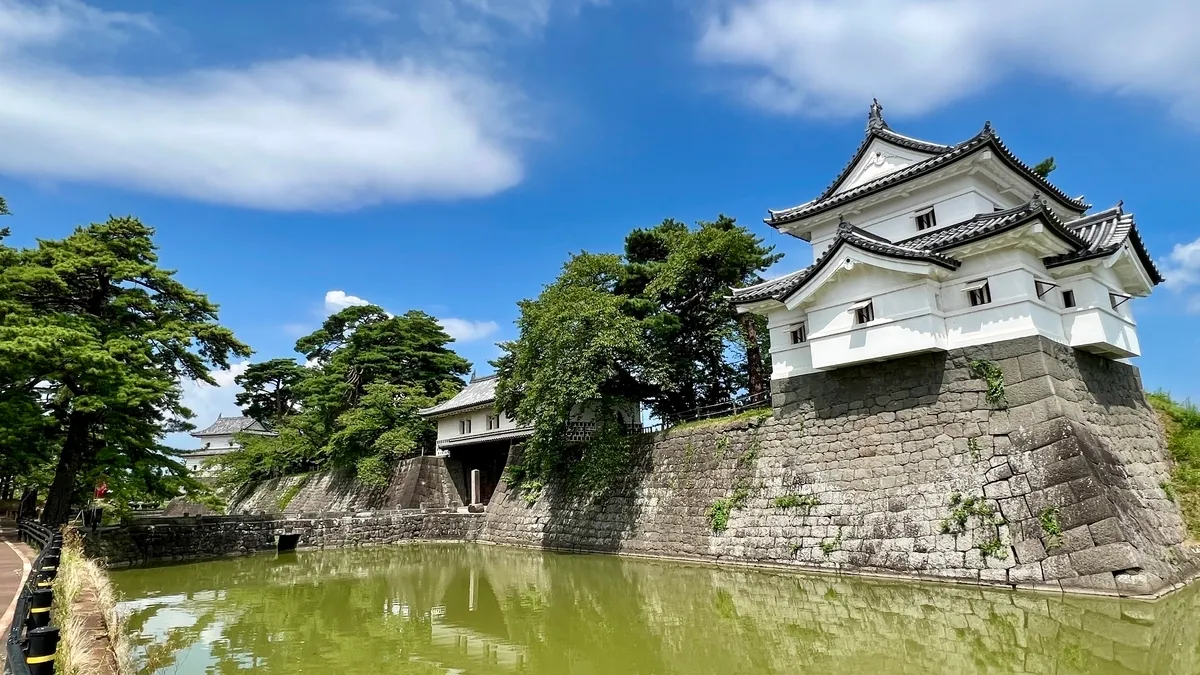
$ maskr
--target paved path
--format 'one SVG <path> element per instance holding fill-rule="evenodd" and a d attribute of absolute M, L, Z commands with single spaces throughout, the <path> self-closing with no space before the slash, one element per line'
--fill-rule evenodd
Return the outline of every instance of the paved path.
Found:
<path fill-rule="evenodd" d="M 6 639 L 15 606 L 17 593 L 23 584 L 30 570 L 29 564 L 36 555 L 27 545 L 20 542 L 17 534 L 15 521 L 7 520 L 0 520 L 0 645 Z M 2 670 L 6 651 L 0 647 L 0 673 Z"/>

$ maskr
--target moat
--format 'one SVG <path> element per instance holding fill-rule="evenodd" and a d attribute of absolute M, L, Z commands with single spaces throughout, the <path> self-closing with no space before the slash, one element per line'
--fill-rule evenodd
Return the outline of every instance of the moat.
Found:
<path fill-rule="evenodd" d="M 934 673 L 1183 674 L 1200 672 L 1200 587 L 1194 586 L 1156 603 L 769 572 L 591 555 L 570 555 L 474 545 L 409 545 L 385 548 L 278 554 L 112 572 L 143 672 L 194 675 L 251 668 L 268 673 L 474 673 L 603 674 Z"/>

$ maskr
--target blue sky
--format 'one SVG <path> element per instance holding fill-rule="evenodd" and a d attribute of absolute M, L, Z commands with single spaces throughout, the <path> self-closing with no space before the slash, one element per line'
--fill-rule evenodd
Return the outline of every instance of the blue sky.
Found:
<path fill-rule="evenodd" d="M 1145 355 L 1138 360 L 1146 386 L 1200 399 L 1200 231 L 1192 198 L 1200 140 L 1200 47 L 1190 28 L 1200 24 L 1200 6 L 1190 0 L 1009 2 L 998 5 L 965 0 L 308 0 L 52 1 L 0 0 L 0 190 L 16 215 L 5 220 L 17 245 L 66 234 L 78 224 L 131 213 L 157 228 L 163 262 L 221 305 L 221 318 L 264 359 L 292 355 L 292 344 L 334 308 L 363 298 L 395 312 L 420 308 L 440 318 L 459 339 L 455 347 L 485 373 L 498 340 L 513 338 L 517 299 L 536 295 L 572 250 L 617 251 L 626 231 L 671 217 L 687 221 L 734 215 L 785 253 L 780 273 L 809 263 L 808 244 L 777 234 L 760 222 L 767 209 L 801 204 L 822 191 L 861 141 L 868 101 L 877 96 L 896 131 L 941 142 L 962 141 L 990 119 L 1013 150 L 1031 163 L 1055 155 L 1054 183 L 1102 208 L 1123 198 L 1170 283 L 1134 305 Z M 218 413 L 234 414 L 232 373 L 222 373 L 219 388 L 186 386 L 201 426 Z"/>

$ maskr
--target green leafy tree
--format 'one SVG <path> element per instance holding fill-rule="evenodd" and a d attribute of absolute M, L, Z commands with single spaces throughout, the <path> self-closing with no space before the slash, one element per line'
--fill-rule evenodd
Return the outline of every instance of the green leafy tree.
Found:
<path fill-rule="evenodd" d="M 1043 160 L 1032 168 L 1032 172 L 1043 178 L 1047 178 L 1057 167 L 1053 155 Z"/>
<path fill-rule="evenodd" d="M 242 449 L 222 456 L 218 463 L 221 483 L 229 486 L 279 476 L 334 467 L 355 466 L 368 482 L 386 481 L 391 461 L 418 452 L 433 442 L 433 427 L 416 412 L 460 391 L 471 365 L 447 346 L 453 341 L 432 316 L 415 310 L 395 317 L 376 306 L 351 306 L 327 318 L 319 329 L 297 341 L 296 350 L 313 362 L 290 386 L 296 412 L 276 422 L 277 437 L 242 435 Z M 268 362 L 256 371 L 256 376 L 280 370 Z M 262 393 L 257 387 L 247 398 L 249 402 Z M 262 401 L 273 404 L 274 400 L 267 394 Z"/>
<path fill-rule="evenodd" d="M 296 387 L 306 375 L 306 369 L 291 358 L 279 358 L 248 366 L 245 372 L 236 377 L 235 382 L 243 389 L 236 397 L 236 402 L 247 416 L 259 421 L 275 423 L 295 412 L 298 404 L 298 397 Z"/>
<path fill-rule="evenodd" d="M 669 370 L 669 383 L 649 403 L 658 413 L 671 414 L 719 402 L 744 389 L 757 394 L 765 388 L 762 351 L 764 325 L 750 316 L 739 316 L 727 298 L 731 288 L 759 281 L 759 274 L 782 257 L 731 218 L 722 215 L 712 222 L 700 222 L 695 230 L 670 218 L 654 228 L 634 231 L 626 239 L 627 280 L 618 291 L 650 302 L 657 308 L 655 351 Z M 731 360 L 730 347 L 741 348 L 740 358 Z"/>
<path fill-rule="evenodd" d="M 626 237 L 624 255 L 582 253 L 571 257 L 557 280 L 546 287 L 537 299 L 520 302 L 519 340 L 501 345 L 505 354 L 495 362 L 500 376 L 497 388 L 497 404 L 534 428 L 521 464 L 509 477 L 544 481 L 560 469 L 570 468 L 574 475 L 584 475 L 604 465 L 598 474 L 611 476 L 632 449 L 621 438 L 619 413 L 640 401 L 664 418 L 726 399 L 740 391 L 761 392 L 765 386 L 764 365 L 765 324 L 753 317 L 739 316 L 726 298 L 732 287 L 750 283 L 781 257 L 733 219 L 721 216 L 694 229 L 670 219 L 653 228 L 635 230 Z M 602 428 L 589 443 L 571 449 L 565 439 L 572 416 L 585 405 L 594 407 Z"/>
<path fill-rule="evenodd" d="M 44 412 L 54 419 L 62 436 L 54 476 L 41 519 L 54 526 L 68 521 L 75 498 L 87 487 L 84 481 L 103 463 L 120 457 L 123 464 L 114 476 L 123 479 L 155 467 L 169 472 L 181 468 L 167 456 L 160 440 L 163 434 L 193 428 L 183 421 L 192 415 L 182 404 L 180 381 L 185 378 L 214 384 L 208 369 L 228 367 L 229 357 L 249 355 L 250 350 L 217 322 L 217 308 L 205 296 L 178 283 L 173 272 L 159 267 L 152 229 L 130 216 L 78 228 L 64 240 L 40 240 L 35 248 L 4 252 L 7 263 L 0 272 L 0 363 L 21 363 L 16 379 L 8 380 L 8 392 L 38 389 Z"/>

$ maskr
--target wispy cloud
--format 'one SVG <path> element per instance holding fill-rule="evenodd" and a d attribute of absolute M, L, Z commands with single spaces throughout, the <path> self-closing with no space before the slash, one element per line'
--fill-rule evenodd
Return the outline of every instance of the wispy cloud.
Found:
<path fill-rule="evenodd" d="M 1200 296 L 1195 292 L 1200 284 L 1200 238 L 1189 243 L 1175 245 L 1164 266 L 1165 285 L 1174 291 L 1188 294 L 1187 303 L 1188 312 L 1200 314 Z"/>
<path fill-rule="evenodd" d="M 1190 0 L 1146 0 L 1135 4 L 1122 0 L 1010 0 L 999 4 L 970 0 L 713 0 L 704 16 L 697 52 L 704 61 L 739 67 L 738 79 L 746 96 L 757 105 L 780 112 L 825 115 L 858 114 L 872 97 L 879 97 L 892 112 L 915 115 L 971 95 L 1000 80 L 1025 75 L 1049 77 L 1090 90 L 1156 98 L 1181 118 L 1200 126 L 1200 41 L 1195 40 L 1195 26 L 1200 24 L 1200 4 Z"/>
<path fill-rule="evenodd" d="M 376 24 L 407 22 L 417 25 L 427 36 L 456 45 L 479 46 L 506 40 L 535 38 L 540 36 L 556 17 L 574 17 L 583 7 L 607 4 L 607 0 L 351 0 L 341 5 L 343 12 L 354 18 Z"/>
<path fill-rule="evenodd" d="M 436 319 L 446 332 L 458 342 L 470 342 L 483 339 L 495 333 L 499 327 L 496 322 L 487 320 L 479 321 L 450 317 L 443 317 Z M 373 303 L 361 297 L 349 294 L 342 290 L 331 290 L 326 293 L 324 300 L 325 314 L 331 314 L 351 306 L 365 306 Z"/>
<path fill-rule="evenodd" d="M 524 171 L 516 144 L 534 132 L 523 125 L 519 93 L 462 64 L 408 58 L 390 61 L 361 58 L 288 58 L 230 67 L 180 72 L 160 78 L 125 75 L 96 75 L 68 67 L 55 53 L 154 28 L 145 16 L 103 11 L 74 0 L 39 3 L 22 0 L 0 0 L 0 133 L 5 139 L 0 172 L 30 178 L 97 183 L 195 200 L 282 211 L 350 209 L 385 202 L 482 197 L 520 183 Z"/>
<path fill-rule="evenodd" d="M 495 333 L 498 329 L 498 324 L 493 321 L 473 321 L 456 318 L 439 318 L 438 321 L 449 335 L 459 342 L 468 342 L 483 339 Z"/>

